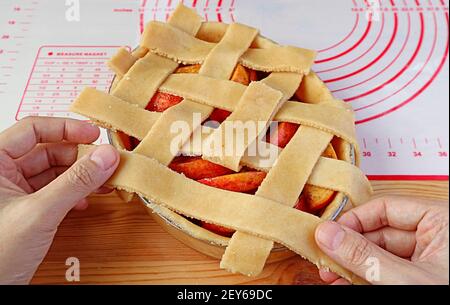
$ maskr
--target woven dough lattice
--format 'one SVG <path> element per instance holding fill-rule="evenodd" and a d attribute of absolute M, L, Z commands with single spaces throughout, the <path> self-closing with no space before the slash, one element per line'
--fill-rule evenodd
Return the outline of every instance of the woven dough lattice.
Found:
<path fill-rule="evenodd" d="M 122 49 L 111 59 L 110 65 L 117 75 L 116 85 L 109 95 L 87 87 L 72 105 L 72 110 L 89 118 L 98 125 L 132 136 L 141 142 L 131 151 L 121 150 L 121 162 L 117 171 L 107 183 L 120 190 L 142 195 L 153 203 L 153 208 L 168 215 L 182 215 L 237 230 L 229 240 L 221 264 L 222 268 L 248 275 L 256 275 L 260 273 L 275 242 L 282 244 L 320 267 L 328 268 L 354 282 L 364 282 L 329 259 L 314 243 L 314 231 L 322 218 L 293 208 L 306 184 L 338 192 L 355 204 L 363 203 L 370 197 L 371 187 L 362 172 L 345 157 L 334 159 L 321 156 L 332 141 L 340 141 L 342 150 L 338 155 L 348 155 L 352 146 L 358 156 L 353 113 L 343 102 L 335 100 L 321 80 L 310 70 L 315 58 L 315 51 L 281 46 L 259 35 L 256 29 L 240 24 L 224 24 L 203 22 L 196 12 L 180 4 L 168 23 L 150 22 L 146 27 L 139 48 L 132 52 Z M 198 156 L 236 172 L 244 166 L 266 172 L 266 176 L 255 195 L 227 191 L 204 185 L 171 170 L 168 166 L 179 153 Z M 266 132 L 271 121 L 294 123 L 301 125 L 284 149 L 265 143 L 278 156 L 271 160 L 257 154 L 253 155 L 247 153 L 251 145 L 259 141 L 257 136 L 246 136 L 242 147 L 232 148 L 232 154 L 215 154 L 207 143 L 223 134 L 225 122 L 256 121 L 264 123 L 258 133 Z M 161 113 L 146 110 L 148 103 L 158 91 L 183 98 L 181 102 Z M 267 73 L 267 77 L 246 86 L 229 80 L 238 64 L 246 68 Z M 210 117 L 215 108 L 226 110 L 232 113 L 216 130 L 201 124 Z M 201 65 L 197 74 L 174 74 L 180 65 Z M 190 132 L 181 136 L 170 131 L 174 122 L 186 122 Z M 327 218 L 336 211 L 338 203 L 331 203 L 321 217 Z M 198 132 L 207 136 L 204 142 L 195 144 L 192 135 Z M 86 153 L 90 146 L 80 146 L 80 156 Z M 239 126 L 233 132 L 239 135 L 245 133 Z M 296 94 L 302 102 L 289 101 Z M 174 151 L 173 142 L 179 143 Z M 195 114 L 199 119 L 193 120 Z"/>

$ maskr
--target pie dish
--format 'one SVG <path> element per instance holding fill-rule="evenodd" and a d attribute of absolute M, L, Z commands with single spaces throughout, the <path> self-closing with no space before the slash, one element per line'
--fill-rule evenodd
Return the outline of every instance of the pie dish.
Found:
<path fill-rule="evenodd" d="M 329 268 L 352 282 L 359 283 L 365 282 L 335 263 L 319 250 L 314 241 L 314 230 L 323 219 L 333 219 L 344 207 L 364 203 L 371 195 L 371 188 L 367 179 L 357 166 L 359 162 L 353 111 L 343 102 L 335 99 L 325 85 L 311 69 L 316 53 L 310 50 L 280 45 L 259 35 L 258 30 L 244 25 L 203 22 L 196 12 L 180 4 L 167 23 L 150 22 L 143 33 L 140 46 L 130 53 L 123 47 L 110 61 L 110 66 L 117 74 L 110 95 L 87 87 L 74 102 L 71 110 L 110 130 L 111 140 L 121 151 L 121 164 L 108 184 L 120 191 L 124 200 L 129 201 L 134 193 L 140 195 L 154 212 L 196 238 L 226 247 L 220 266 L 227 270 L 253 276 L 260 273 L 275 244 L 284 246 L 320 267 Z M 79 156 L 84 155 L 91 146 L 80 146 Z M 247 125 L 238 122 L 253 123 L 257 131 L 250 132 Z M 188 132 L 174 133 L 174 127 L 186 127 Z M 276 129 L 269 128 L 273 122 L 278 122 Z M 226 137 L 231 133 L 232 142 Z"/>

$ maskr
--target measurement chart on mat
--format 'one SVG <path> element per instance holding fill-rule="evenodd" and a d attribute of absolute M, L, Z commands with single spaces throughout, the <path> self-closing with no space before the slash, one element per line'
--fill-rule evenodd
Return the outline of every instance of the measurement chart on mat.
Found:
<path fill-rule="evenodd" d="M 342 0 L 338 1 L 318 0 L 314 1 L 268 0 L 182 0 L 184 4 L 195 8 L 207 21 L 247 23 L 261 29 L 263 34 L 283 44 L 297 45 L 318 50 L 318 56 L 314 68 L 336 97 L 349 103 L 355 108 L 358 135 L 361 148 L 361 166 L 372 179 L 448 179 L 448 2 L 444 0 Z M 104 63 L 121 45 L 136 46 L 146 23 L 152 20 L 166 21 L 180 0 L 155 0 L 79 1 L 81 13 L 79 22 L 68 22 L 64 16 L 68 8 L 63 1 L 39 0 L 11 0 L 0 3 L 0 97 L 5 105 L 2 112 L 1 129 L 28 115 L 78 117 L 68 112 L 68 106 L 86 85 L 107 92 L 113 76 Z"/>
<path fill-rule="evenodd" d="M 30 76 L 28 80 L 16 115 L 16 119 L 20 119 L 26 116 L 32 115 L 36 116 L 40 115 L 49 116 L 79 117 L 72 113 L 68 112 L 68 107 L 78 95 L 84 87 L 88 86 L 97 88 L 99 90 L 108 91 L 114 74 L 106 67 L 106 62 L 116 51 L 118 47 L 48 46 L 43 46 L 39 50 L 31 71 Z"/>

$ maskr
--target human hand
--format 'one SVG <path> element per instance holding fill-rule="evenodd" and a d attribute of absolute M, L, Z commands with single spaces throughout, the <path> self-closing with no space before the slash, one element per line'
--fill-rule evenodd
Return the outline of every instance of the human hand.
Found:
<path fill-rule="evenodd" d="M 101 192 L 110 191 L 102 186 L 117 168 L 119 161 L 119 154 L 111 145 L 102 145 L 77 161 L 77 144 L 89 144 L 99 137 L 99 129 L 85 122 L 75 120 L 58 118 L 31 117 L 22 120 L 0 134 L 0 284 L 24 284 L 29 282 L 48 251 L 59 224 L 71 209 L 86 209 L 88 204 L 85 198 L 94 191 Z"/>
<path fill-rule="evenodd" d="M 409 198 L 392 197 L 376 199 L 368 203 L 353 209 L 344 214 L 337 222 L 325 222 L 318 226 L 315 236 L 318 245 L 324 252 L 339 264 L 363 278 L 374 284 L 449 284 L 449 230 L 448 219 L 449 213 L 448 202 L 425 201 Z M 325 282 L 336 284 L 349 284 L 347 281 L 330 272 L 320 270 L 320 276 Z M 367 264 L 369 257 L 379 262 L 379 279 L 367 278 L 366 273 L 369 267 Z"/>

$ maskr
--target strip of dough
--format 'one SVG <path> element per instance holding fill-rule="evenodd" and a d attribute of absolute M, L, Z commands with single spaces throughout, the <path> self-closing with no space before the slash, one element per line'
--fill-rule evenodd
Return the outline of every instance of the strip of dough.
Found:
<path fill-rule="evenodd" d="M 179 64 L 170 60 L 151 53 L 149 53 L 143 58 L 138 60 L 128 71 L 120 81 L 112 92 L 113 95 L 131 104 L 134 104 L 141 108 L 145 108 L 158 90 L 158 89 L 165 79 L 175 71 Z"/>
<path fill-rule="evenodd" d="M 354 205 L 359 205 L 367 202 L 370 198 L 372 194 L 372 189 L 370 185 L 370 181 L 358 167 L 352 165 L 345 161 L 326 158 L 321 158 L 314 169 L 314 170 L 309 178 L 309 182 L 313 185 L 337 191 L 342 192 L 348 196 Z"/>
<path fill-rule="evenodd" d="M 232 24 L 228 27 L 227 31 L 220 42 L 214 46 L 214 47 L 208 54 L 204 60 L 199 72 L 200 75 L 205 75 L 209 77 L 220 79 L 230 79 L 238 61 L 242 55 L 250 46 L 258 34 L 258 30 L 239 24 Z M 190 49 L 188 53 L 192 53 Z"/>
<path fill-rule="evenodd" d="M 372 188 L 370 182 L 360 168 L 348 162 L 324 157 L 320 157 L 308 179 L 308 184 L 328 189 L 346 194 L 354 205 L 360 205 L 366 203 L 372 195 Z M 259 142 L 256 150 L 257 154 L 249 153 L 250 147 L 241 160 L 241 164 L 253 169 L 269 173 L 276 163 L 283 150 L 277 146 L 266 142 Z M 179 151 L 184 155 L 191 156 L 202 156 L 206 140 L 202 141 L 193 140 L 195 135 L 202 139 L 206 139 L 215 130 L 202 125 L 202 130 L 197 130 L 196 133 L 203 133 L 199 135 L 194 134 L 188 143 Z M 308 151 L 309 149 L 295 150 L 297 151 Z M 297 154 L 293 159 L 297 159 Z M 342 180 L 341 177 L 347 177 Z M 284 182 L 284 179 L 279 180 Z"/>
<path fill-rule="evenodd" d="M 270 49 L 249 49 L 243 56 L 241 60 L 242 65 L 243 65 L 254 70 L 268 72 L 291 72 L 300 73 L 305 75 L 310 73 L 310 68 L 314 63 L 316 56 L 316 52 L 314 51 L 300 48 L 288 47 L 282 47 L 278 46 Z"/>
<path fill-rule="evenodd" d="M 275 164 L 263 181 L 255 195 L 278 202 L 289 207 L 293 207 L 297 201 L 317 161 L 332 139 L 333 135 L 305 126 L 301 126 L 289 143 L 279 156 Z M 262 270 L 273 246 L 273 241 L 269 240 L 263 240 L 254 236 L 246 236 L 245 232 L 233 235 L 229 244 L 221 261 L 221 267 L 234 272 L 238 272 L 252 276 L 259 274 Z M 303 169 L 296 171 L 292 171 L 292 168 Z M 244 241 L 236 241 L 240 238 L 244 238 Z M 243 253 L 252 253 L 249 257 Z M 289 178 L 286 177 L 286 173 L 289 173 Z M 241 255 L 235 255 L 236 252 Z"/>
<path fill-rule="evenodd" d="M 159 91 L 188 99 L 217 108 L 233 111 L 241 97 L 247 88 L 248 87 L 239 83 L 223 79 L 218 79 L 196 74 L 185 74 L 182 73 L 169 76 L 159 89 Z"/>
<path fill-rule="evenodd" d="M 258 196 L 273 200 L 292 207 L 295 205 L 317 162 L 333 138 L 333 135 L 307 126 L 301 126 L 283 151 L 282 150 L 276 162 L 263 181 L 256 194 Z M 301 169 L 293 172 L 292 168 Z M 285 177 L 288 173 L 289 177 Z"/>
<path fill-rule="evenodd" d="M 196 103 L 186 99 L 177 105 L 165 111 L 140 144 L 136 147 L 135 152 L 142 153 L 151 156 L 162 163 L 168 165 L 177 154 L 179 150 L 189 139 L 191 135 L 201 124 L 205 120 L 209 117 L 214 109 L 213 107 Z M 207 57 L 199 72 L 200 75 L 210 76 L 221 79 L 225 79 L 229 78 L 242 54 L 247 50 L 258 33 L 256 29 L 236 24 L 235 26 L 229 27 L 222 41 L 215 46 Z M 188 131 L 181 134 L 181 135 L 174 133 L 173 129 L 178 127 L 174 123 L 178 125 L 184 124 L 184 129 Z M 148 36 L 151 42 L 154 39 L 150 25 L 149 34 L 142 39 Z M 183 37 L 192 37 L 183 32 L 177 31 Z M 194 120 L 194 114 L 198 116 Z"/>
<path fill-rule="evenodd" d="M 146 30 L 146 35 L 142 36 L 141 44 L 157 54 L 171 59 L 184 64 L 202 64 L 215 46 L 216 45 L 193 37 L 167 24 L 155 21 L 148 24 Z M 268 72 L 293 72 L 301 74 L 308 74 L 313 63 L 316 55 L 315 51 L 291 47 L 275 46 L 269 49 L 249 49 L 245 51 L 240 59 L 240 63 L 250 68 Z M 171 40 L 167 40 L 166 37 L 172 37 L 178 44 L 174 44 Z M 237 24 L 233 24 L 228 27 L 227 32 L 231 27 Z"/>
<path fill-rule="evenodd" d="M 70 110 L 89 118 L 98 125 L 109 129 L 122 131 L 127 134 L 141 140 L 145 137 L 160 117 L 161 113 L 150 112 L 127 103 L 119 99 L 92 88 L 85 88 L 76 100 L 71 105 Z M 337 163 L 339 160 L 327 160 L 327 163 L 319 162 L 310 178 L 309 184 L 322 187 L 336 191 L 340 191 L 349 196 L 353 203 L 357 205 L 366 202 L 371 192 L 370 184 L 360 169 L 348 163 Z M 272 144 L 266 144 L 267 148 L 267 154 L 263 155 L 251 155 L 245 154 L 241 162 L 242 164 L 261 171 L 269 172 L 282 150 Z M 197 146 L 192 142 L 185 144 L 185 148 L 181 149 L 181 152 L 187 155 L 202 155 L 204 143 L 200 142 Z M 206 127 L 202 127 L 202 139 L 206 139 L 212 131 Z M 337 167 L 341 171 L 338 175 L 339 179 L 335 179 L 332 174 Z M 316 178 L 311 182 L 311 177 L 321 177 L 320 180 Z M 346 182 L 340 177 L 349 177 Z M 319 105 L 305 105 L 308 106 L 318 107 Z M 298 118 L 299 122 L 307 119 Z M 136 118 L 130 121 L 130 117 Z M 287 102 L 284 107 L 291 103 Z M 294 104 L 304 105 L 304 104 L 298 103 Z"/>
<path fill-rule="evenodd" d="M 297 94 L 301 101 L 308 103 L 319 103 L 323 101 L 332 100 L 333 96 L 330 91 L 318 76 L 313 72 L 305 76 L 305 77 L 297 92 Z"/>
<path fill-rule="evenodd" d="M 125 75 L 117 85 L 113 93 L 114 94 L 123 98 L 129 102 L 144 109 L 163 81 L 177 68 L 178 64 L 169 60 L 150 53 L 147 54 L 148 48 L 141 46 L 131 54 L 136 58 L 148 54 L 141 60 L 141 65 L 137 66 L 135 70 L 127 70 L 127 75 Z M 168 22 L 177 29 L 191 35 L 195 35 L 201 26 L 202 20 L 195 10 L 188 8 L 180 3 L 175 10 Z M 133 196 L 124 192 L 118 192 L 125 202 L 131 201 Z"/>
<path fill-rule="evenodd" d="M 334 134 L 339 137 L 356 146 L 357 142 L 354 125 L 354 113 L 346 108 L 340 107 L 340 103 L 336 100 L 331 100 L 316 104 L 311 104 L 295 102 L 288 102 L 284 104 L 276 115 L 274 119 L 280 122 L 290 122 L 314 127 Z M 246 89 L 246 86 L 230 81 L 214 79 L 200 75 L 174 74 L 169 77 L 160 87 L 160 91 L 175 95 L 217 108 L 229 111 L 234 111 L 238 102 Z M 261 81 L 277 90 L 284 92 L 285 88 L 290 86 L 288 80 L 292 73 L 273 73 L 267 78 Z M 298 79 L 294 79 L 297 84 L 302 80 L 301 75 L 298 75 Z M 289 99 L 294 93 L 288 96 Z"/>
<path fill-rule="evenodd" d="M 207 119 L 212 111 L 210 106 L 199 104 L 189 100 L 185 100 L 180 103 L 166 110 L 157 121 L 135 149 L 134 152 L 156 159 L 163 164 L 168 165 L 178 153 L 183 146 L 189 139 L 194 131 L 203 121 Z M 194 114 L 198 116 L 194 120 Z"/>
<path fill-rule="evenodd" d="M 212 145 L 207 144 L 203 153 L 203 158 L 238 172 L 241 168 L 240 161 L 251 144 L 263 133 L 265 133 L 273 117 L 281 105 L 283 96 L 282 93 L 260 82 L 252 82 L 237 105 L 235 110 L 212 134 L 206 141 Z"/>
<path fill-rule="evenodd" d="M 139 108 L 111 95 L 104 93 L 93 88 L 86 87 L 77 98 L 70 106 L 70 111 L 80 114 L 94 121 L 96 124 L 114 131 L 118 130 L 123 132 L 138 139 L 142 139 L 148 132 L 156 122 L 160 115 L 159 113 L 152 112 Z"/>
<path fill-rule="evenodd" d="M 222 22 L 204 22 L 198 32 L 196 37 L 201 40 L 213 43 L 218 43 L 222 39 L 226 32 L 229 26 L 230 25 Z M 252 42 L 251 48 L 262 48 L 264 49 L 274 47 L 279 45 L 267 38 L 260 35 Z"/>
<path fill-rule="evenodd" d="M 147 48 L 140 46 L 139 45 L 136 49 L 131 52 L 131 55 L 139 59 L 145 56 L 149 51 Z"/>
<path fill-rule="evenodd" d="M 179 3 L 174 12 L 170 17 L 167 23 L 191 35 L 196 35 L 200 29 L 202 25 L 202 19 L 200 15 L 193 9 L 191 9 L 181 3 Z M 145 31 L 142 35 L 146 35 Z"/>
<path fill-rule="evenodd" d="M 108 180 L 107 185 L 116 188 L 138 193 L 153 202 L 167 207 L 184 215 L 215 224 L 224 226 L 253 235 L 279 242 L 303 257 L 320 267 L 328 268 L 345 278 L 354 283 L 365 283 L 367 282 L 338 265 L 323 253 L 315 243 L 314 237 L 315 229 L 321 221 L 318 217 L 279 204 L 279 203 L 256 196 L 226 191 L 210 187 L 186 178 L 154 160 L 138 154 L 120 151 L 121 159 L 119 166 L 114 175 Z M 79 157 L 83 156 L 92 146 L 80 145 Z"/>
<path fill-rule="evenodd" d="M 129 69 L 134 65 L 138 58 L 134 57 L 125 47 L 121 47 L 113 57 L 109 60 L 108 60 L 107 64 L 114 73 L 119 77 L 123 77 L 124 73 L 125 75 Z"/>
<path fill-rule="evenodd" d="M 280 122 L 289 122 L 317 128 L 335 135 L 354 145 L 357 145 L 354 124 L 353 126 L 354 118 L 353 113 L 344 109 L 321 104 L 308 104 L 296 102 L 286 102 L 281 108 L 275 116 L 274 120 Z M 90 108 L 89 103 L 96 103 L 100 99 L 103 101 L 100 103 L 106 107 L 109 102 L 109 98 L 107 94 L 100 94 L 95 96 L 87 95 L 79 96 L 72 104 L 73 111 L 81 114 L 87 117 L 101 121 L 105 124 L 109 124 L 118 130 L 124 131 L 127 126 L 122 124 L 114 118 L 121 115 L 108 113 L 98 114 L 94 108 Z M 222 89 L 212 90 L 206 90 L 202 93 L 194 87 L 191 95 L 179 94 L 181 96 L 199 103 L 230 111 L 234 111 L 237 103 L 232 102 L 234 108 L 226 107 L 222 108 L 219 106 L 228 103 L 231 105 L 231 98 L 229 101 L 228 96 L 239 101 L 242 95 L 229 92 L 229 95 L 221 95 L 234 86 L 226 86 Z M 123 101 L 123 109 L 136 107 Z M 219 102 L 213 104 L 215 93 L 217 93 Z M 158 118 L 163 114 L 159 113 L 152 113 L 154 118 Z M 144 130 L 143 126 L 139 128 L 142 133 L 150 131 Z M 176 79 L 183 80 L 189 78 L 178 78 Z M 142 136 L 137 138 L 142 141 Z M 134 108 L 133 111 L 140 112 Z M 175 75 L 168 77 L 171 79 Z M 215 84 L 215 81 L 210 82 Z M 149 112 L 143 109 L 141 110 Z"/>
<path fill-rule="evenodd" d="M 317 161 L 332 139 L 334 135 L 306 126 L 301 126 L 289 143 L 276 160 L 273 166 L 257 191 L 256 196 L 261 196 L 265 198 L 273 200 L 288 206 L 293 207 L 301 193 Z M 234 272 L 238 272 L 251 275 L 258 275 L 262 270 L 273 246 L 273 242 L 269 240 L 264 241 L 255 237 L 245 236 L 245 232 L 232 235 L 230 244 L 226 249 L 221 261 L 221 267 Z M 264 80 L 264 81 L 284 93 L 286 99 L 293 95 L 298 88 L 301 75 L 297 75 L 290 73 L 274 73 Z M 291 172 L 290 168 L 297 168 L 303 170 Z M 236 240 L 243 237 L 246 242 Z M 286 180 L 286 173 L 289 173 L 289 178 Z M 247 253 L 258 253 L 246 256 Z M 234 255 L 239 252 L 242 255 Z"/>

